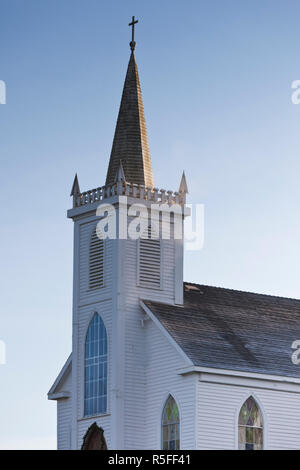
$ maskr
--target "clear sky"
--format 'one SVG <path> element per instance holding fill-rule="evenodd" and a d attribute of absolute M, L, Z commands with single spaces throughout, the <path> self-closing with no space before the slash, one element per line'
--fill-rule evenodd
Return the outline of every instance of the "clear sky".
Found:
<path fill-rule="evenodd" d="M 190 203 L 205 203 L 205 244 L 203 250 L 185 254 L 185 279 L 193 282 L 292 297 L 300 297 L 299 282 L 300 243 L 299 196 L 300 161 L 299 156 L 300 106 L 291 103 L 291 82 L 300 78 L 300 3 L 296 0 L 217 0 L 151 0 L 0 0 L 0 77 L 7 85 L 7 105 L 0 105 L 1 210 L 1 258 L 0 339 L 6 342 L 8 364 L 0 366 L 0 448 L 56 448 L 56 404 L 46 400 L 46 394 L 71 350 L 72 252 L 72 222 L 66 218 L 66 210 L 71 207 L 70 191 L 76 171 L 83 191 L 104 184 L 114 130 L 129 54 L 130 31 L 128 24 L 133 14 L 140 20 L 136 28 L 136 57 L 139 68 L 156 187 L 177 190 L 182 170 L 186 171 Z"/>

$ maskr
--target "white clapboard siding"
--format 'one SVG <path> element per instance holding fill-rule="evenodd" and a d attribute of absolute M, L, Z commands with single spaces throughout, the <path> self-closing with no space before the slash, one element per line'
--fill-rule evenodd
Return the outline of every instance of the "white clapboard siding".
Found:
<path fill-rule="evenodd" d="M 251 395 L 257 400 L 263 415 L 264 423 L 264 448 L 271 449 L 300 449 L 300 419 L 299 394 L 290 392 L 263 389 L 252 386 L 247 387 L 243 386 L 205 383 L 198 382 L 198 441 L 197 445 L 199 449 L 236 449 L 238 445 L 237 426 L 238 413 L 243 402 Z"/>
<path fill-rule="evenodd" d="M 66 399 L 61 399 L 57 401 L 57 446 L 58 450 L 71 450 L 71 415 L 72 411 L 71 402 L 71 397 Z"/>
<path fill-rule="evenodd" d="M 181 250 L 175 250 L 175 243 L 171 240 L 161 240 L 159 244 L 152 242 L 144 246 L 142 241 L 142 257 L 139 240 L 105 240 L 102 252 L 96 244 L 92 248 L 96 254 L 91 264 L 91 238 L 96 226 L 97 218 L 87 211 L 86 215 L 82 215 L 75 221 L 75 234 L 73 336 L 73 368 L 76 380 L 71 389 L 71 383 L 63 384 L 66 391 L 72 390 L 74 397 L 58 400 L 58 449 L 70 448 L 71 437 L 73 447 L 81 448 L 84 434 L 95 420 L 102 429 L 109 449 L 116 443 L 123 449 L 161 449 L 161 417 L 167 394 L 172 394 L 178 405 L 180 414 L 180 449 L 234 449 L 238 447 L 237 436 L 238 413 L 243 403 L 251 394 L 256 399 L 262 411 L 264 422 L 264 447 L 270 449 L 300 449 L 300 419 L 299 394 L 292 390 L 285 392 L 275 382 L 266 384 L 263 380 L 243 378 L 213 377 L 210 373 L 178 375 L 178 371 L 187 365 L 185 357 L 177 350 L 157 324 L 147 317 L 140 307 L 140 299 L 148 299 L 173 304 L 175 300 L 175 284 L 179 290 L 182 275 L 175 266 L 175 255 L 181 267 Z M 106 327 L 108 339 L 108 406 L 106 415 L 84 418 L 84 351 L 85 339 L 89 323 L 96 311 L 101 316 Z M 95 285 L 90 286 L 90 277 L 95 273 Z M 97 271 L 97 267 L 103 260 L 103 270 Z M 70 375 L 66 380 L 72 381 Z"/>
<path fill-rule="evenodd" d="M 120 310 L 125 319 L 124 323 L 125 327 L 125 384 L 124 393 L 125 397 L 124 410 L 124 430 L 125 448 L 130 449 L 136 448 L 139 449 L 144 448 L 147 444 L 145 441 L 145 429 L 144 425 L 145 417 L 146 371 L 145 370 L 145 333 L 141 326 L 141 319 L 143 315 L 140 308 L 139 303 L 139 298 L 151 298 L 152 300 L 174 302 L 174 246 L 172 241 L 162 241 L 162 282 L 161 289 L 151 289 L 137 285 L 137 279 L 138 241 L 128 240 L 124 245 L 124 249 L 122 252 L 124 257 L 121 266 L 122 271 L 120 277 L 122 281 L 121 287 Z"/>
<path fill-rule="evenodd" d="M 98 251 L 98 257 L 92 267 L 94 270 L 96 265 L 99 261 L 103 261 L 103 268 L 102 272 L 96 281 L 99 279 L 99 286 L 90 286 L 91 270 L 90 260 L 91 238 L 95 232 L 97 220 L 90 220 L 87 222 L 81 222 L 80 226 L 79 245 L 79 295 L 78 318 L 78 348 L 77 371 L 77 408 L 76 412 L 77 426 L 76 432 L 77 436 L 77 448 L 81 448 L 84 435 L 91 424 L 96 421 L 99 426 L 103 428 L 105 437 L 108 447 L 110 447 L 110 435 L 111 419 L 109 415 L 98 417 L 84 418 L 84 350 L 86 333 L 90 322 L 95 312 L 99 314 L 103 320 L 107 331 L 108 341 L 108 376 L 107 385 L 108 389 L 107 406 L 107 414 L 110 410 L 111 384 L 111 364 L 112 354 L 111 352 L 112 324 L 112 251 L 115 249 L 114 242 L 110 240 L 106 240 L 102 242 L 103 251 L 99 252 L 99 248 L 96 241 L 92 249 Z"/>
<path fill-rule="evenodd" d="M 60 399 L 57 402 L 57 448 L 60 450 L 69 450 L 71 447 L 71 429 L 72 413 L 72 409 L 71 396 L 70 398 Z M 71 369 L 63 382 L 58 389 L 57 392 L 62 391 L 62 390 L 70 393 L 72 388 L 72 380 Z"/>
<path fill-rule="evenodd" d="M 196 378 L 192 375 L 182 376 L 177 374 L 177 370 L 187 364 L 182 356 L 153 322 L 150 320 L 145 323 L 145 361 L 146 383 L 146 400 L 144 400 L 143 414 L 145 422 L 145 436 L 146 440 L 145 444 L 148 449 L 161 449 L 161 418 L 165 402 L 169 394 L 172 394 L 178 405 L 180 414 L 180 419 L 181 449 L 194 449 L 196 444 L 195 427 Z"/>
<path fill-rule="evenodd" d="M 124 362 L 124 380 L 120 394 L 123 398 L 123 408 L 124 413 L 122 423 L 123 445 L 124 449 L 160 448 L 160 437 L 157 442 L 159 429 L 154 429 L 151 414 L 145 418 L 145 403 L 149 398 L 145 383 L 152 382 L 148 377 L 146 343 L 146 330 L 141 327 L 141 319 L 144 315 L 139 304 L 141 298 L 174 303 L 175 269 L 175 249 L 173 240 L 162 240 L 159 244 L 155 243 L 151 249 L 157 250 L 149 259 L 147 249 L 144 258 L 151 262 L 155 260 L 159 273 L 153 284 L 139 285 L 138 271 L 139 259 L 139 240 L 105 240 L 103 246 L 103 278 L 101 286 L 90 288 L 90 268 L 91 238 L 97 223 L 97 218 L 89 214 L 75 222 L 78 229 L 78 254 L 75 249 L 74 267 L 75 271 L 74 323 L 73 327 L 78 334 L 78 340 L 73 351 L 73 364 L 76 364 L 76 386 L 72 389 L 76 394 L 76 405 L 73 409 L 76 426 L 73 430 L 72 440 L 76 442 L 77 448 L 81 448 L 83 438 L 89 426 L 94 422 L 104 429 L 104 435 L 109 449 L 116 437 L 116 429 L 112 427 L 112 417 L 115 410 L 111 409 L 112 397 L 112 367 L 117 361 L 117 355 L 112 356 L 113 349 L 117 346 L 119 360 Z M 106 416 L 84 418 L 84 350 L 85 338 L 89 323 L 95 312 L 100 314 L 107 328 L 108 342 L 108 406 Z M 159 384 L 159 366 L 161 358 L 155 358 L 155 367 L 149 371 L 157 376 L 153 378 L 152 410 L 156 405 L 156 425 L 160 420 L 164 397 L 169 384 L 173 383 L 175 392 L 178 382 L 179 400 L 187 412 L 183 414 L 183 426 L 187 426 L 186 443 L 192 439 L 193 445 L 187 444 L 188 448 L 194 446 L 195 438 L 193 420 L 195 415 L 189 411 L 195 399 L 195 378 L 178 376 L 172 366 L 168 376 L 165 372 L 167 365 L 174 363 L 174 367 L 182 367 L 184 363 L 175 348 L 167 343 L 164 351 L 165 362 L 162 366 L 165 377 Z M 117 337 L 123 338 L 124 343 L 112 345 L 113 331 L 113 324 L 124 330 L 117 332 Z M 160 339 L 161 346 L 156 346 L 163 348 L 165 341 L 156 325 L 153 331 Z M 66 432 L 60 427 L 60 439 L 65 439 Z M 62 406 L 59 419 L 65 422 Z M 148 442 L 147 435 L 152 436 Z M 194 394 L 193 401 L 190 394 Z"/>

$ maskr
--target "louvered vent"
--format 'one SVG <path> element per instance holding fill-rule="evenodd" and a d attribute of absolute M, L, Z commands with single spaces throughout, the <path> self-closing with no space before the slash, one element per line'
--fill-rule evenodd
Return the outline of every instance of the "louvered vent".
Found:
<path fill-rule="evenodd" d="M 89 264 L 89 288 L 91 289 L 103 287 L 104 283 L 104 244 L 103 240 L 98 238 L 95 229 L 92 234 L 90 243 Z"/>
<path fill-rule="evenodd" d="M 151 229 L 149 226 L 148 228 L 140 239 L 139 244 L 139 285 L 145 287 L 155 288 L 159 289 L 161 286 L 161 248 L 159 239 L 154 239 L 154 232 L 152 229 L 152 239 L 151 236 Z"/>

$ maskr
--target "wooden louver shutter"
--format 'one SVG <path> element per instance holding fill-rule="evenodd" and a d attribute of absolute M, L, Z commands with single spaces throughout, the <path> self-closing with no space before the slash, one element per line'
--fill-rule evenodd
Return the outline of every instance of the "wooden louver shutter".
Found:
<path fill-rule="evenodd" d="M 99 239 L 96 233 L 95 229 L 92 234 L 90 243 L 89 262 L 89 287 L 90 289 L 103 287 L 104 281 L 104 243 L 102 239 Z"/>
<path fill-rule="evenodd" d="M 139 251 L 139 285 L 144 287 L 161 288 L 161 251 L 160 240 L 158 239 L 151 238 L 151 228 L 149 226 L 144 235 L 140 238 Z M 152 234 L 154 234 L 153 229 Z"/>

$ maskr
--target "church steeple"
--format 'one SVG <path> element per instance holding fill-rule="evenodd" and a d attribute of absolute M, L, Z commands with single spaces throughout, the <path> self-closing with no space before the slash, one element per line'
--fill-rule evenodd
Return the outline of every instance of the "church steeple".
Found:
<path fill-rule="evenodd" d="M 130 43 L 131 53 L 124 85 L 114 137 L 106 181 L 106 184 L 113 184 L 121 161 L 123 166 L 126 181 L 130 183 L 140 184 L 149 187 L 154 187 L 152 168 L 143 105 L 137 66 L 134 51 L 136 44 L 134 40 L 134 26 L 137 22 L 133 18 L 132 23 L 128 24 L 132 27 L 132 40 Z"/>

